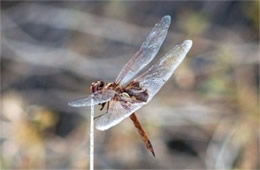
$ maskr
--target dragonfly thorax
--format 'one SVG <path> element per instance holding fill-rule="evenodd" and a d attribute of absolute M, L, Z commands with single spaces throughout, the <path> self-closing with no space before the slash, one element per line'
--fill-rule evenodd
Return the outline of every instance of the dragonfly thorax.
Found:
<path fill-rule="evenodd" d="M 113 82 L 107 83 L 103 81 L 95 81 L 97 82 L 93 82 L 90 87 L 91 92 L 94 93 L 94 92 L 106 89 L 114 90 L 118 92 L 122 91 L 121 90 L 120 86 L 117 84 Z"/>

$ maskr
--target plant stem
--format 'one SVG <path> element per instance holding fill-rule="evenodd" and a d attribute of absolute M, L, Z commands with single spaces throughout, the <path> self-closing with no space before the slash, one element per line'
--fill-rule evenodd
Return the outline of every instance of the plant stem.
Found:
<path fill-rule="evenodd" d="M 90 124 L 90 170 L 94 170 L 94 108 L 93 99 L 91 99 L 91 109 Z"/>

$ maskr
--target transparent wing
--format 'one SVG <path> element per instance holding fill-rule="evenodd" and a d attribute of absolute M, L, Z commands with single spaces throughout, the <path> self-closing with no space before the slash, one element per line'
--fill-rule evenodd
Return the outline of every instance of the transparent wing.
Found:
<path fill-rule="evenodd" d="M 155 56 L 158 52 L 167 34 L 169 26 L 171 22 L 171 17 L 167 15 L 162 18 L 153 28 L 140 48 L 135 54 L 127 63 L 123 68 L 116 79 L 116 82 L 121 84 L 119 85 L 123 85 L 125 84 L 130 80 L 140 71 L 149 63 L 150 63 Z"/>
<path fill-rule="evenodd" d="M 186 40 L 180 44 L 177 45 L 161 58 L 158 63 L 155 64 L 149 69 L 134 80 L 135 81 L 139 81 L 142 87 L 148 90 L 149 97 L 147 102 L 149 102 L 152 98 L 161 88 L 165 83 L 171 76 L 175 70 L 183 60 L 190 49 L 192 45 L 192 41 L 190 40 Z"/>
<path fill-rule="evenodd" d="M 100 117 L 96 118 L 96 128 L 99 130 L 106 130 L 116 125 L 123 120 L 128 117 L 134 112 L 140 108 L 145 104 L 146 104 L 145 102 L 139 103 L 123 102 L 112 100 L 110 102 L 110 106 L 108 112 L 103 115 Z"/>
<path fill-rule="evenodd" d="M 176 46 L 171 50 L 163 57 L 161 58 L 159 62 L 154 65 L 149 69 L 134 80 L 140 82 L 141 86 L 148 90 L 149 97 L 147 102 L 136 103 L 131 101 L 125 102 L 121 102 L 113 100 L 110 103 L 110 107 L 107 113 L 97 119 L 96 126 L 97 130 L 105 130 L 120 123 L 122 120 L 130 116 L 134 112 L 149 102 L 152 98 L 160 89 L 163 85 L 170 77 L 178 66 L 183 60 L 190 49 L 192 45 L 192 40 L 187 40 L 182 43 Z"/>
<path fill-rule="evenodd" d="M 71 107 L 76 107 L 91 106 L 91 97 L 93 100 L 93 104 L 96 105 L 100 103 L 103 103 L 108 101 L 112 99 L 116 93 L 116 91 L 112 90 L 100 90 L 102 91 L 98 91 L 94 93 L 87 97 L 79 99 L 74 100 L 68 103 L 68 105 L 73 106 Z"/>

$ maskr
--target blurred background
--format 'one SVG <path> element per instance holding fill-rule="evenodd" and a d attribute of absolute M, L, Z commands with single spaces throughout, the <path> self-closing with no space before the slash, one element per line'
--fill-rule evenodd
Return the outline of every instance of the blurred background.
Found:
<path fill-rule="evenodd" d="M 116 126 L 106 131 L 95 130 L 95 168 L 100 169 L 259 169 L 259 1 L 193 1 L 180 2 L 170 1 L 142 1 L 124 2 L 112 1 L 90 2 L 43 2 L 23 1 L 13 2 L 3 1 L 1 5 L 1 89 L 0 143 L 1 149 L 0 165 L 2 169 L 89 169 L 89 126 L 90 108 L 72 108 L 67 105 L 68 101 L 89 95 L 91 82 L 101 80 L 113 82 L 123 66 L 138 49 L 156 22 L 165 15 L 171 15 L 172 21 L 168 35 L 155 61 L 178 43 L 186 39 L 193 39 L 193 46 L 186 58 L 171 78 L 149 104 L 139 110 L 137 114 L 155 149 L 156 159 L 147 151 L 130 119 L 126 119 Z M 95 107 L 96 115 L 101 114 L 99 107 Z"/>

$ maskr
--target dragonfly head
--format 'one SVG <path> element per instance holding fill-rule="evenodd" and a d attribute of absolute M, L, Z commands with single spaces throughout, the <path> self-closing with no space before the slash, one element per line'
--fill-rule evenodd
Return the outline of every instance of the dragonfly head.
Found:
<path fill-rule="evenodd" d="M 97 82 L 93 82 L 90 87 L 91 92 L 93 93 L 97 91 L 102 90 L 105 86 L 105 82 L 103 81 L 95 81 Z"/>

